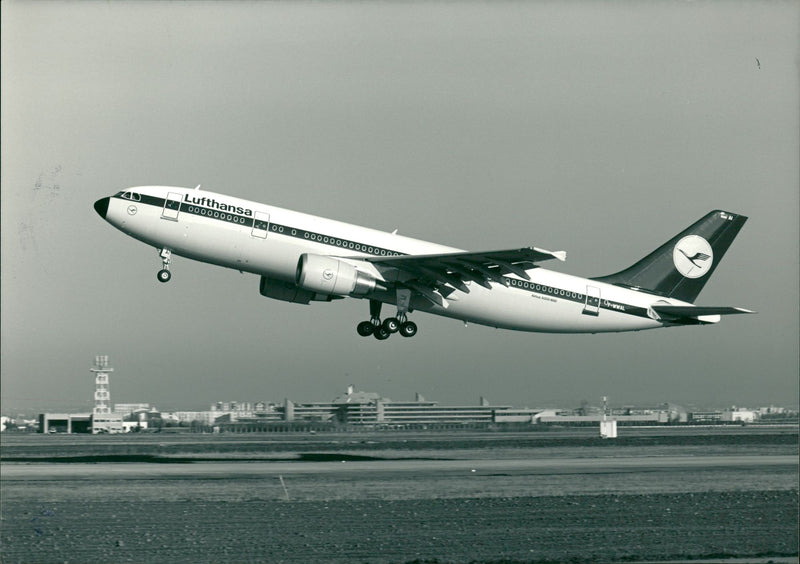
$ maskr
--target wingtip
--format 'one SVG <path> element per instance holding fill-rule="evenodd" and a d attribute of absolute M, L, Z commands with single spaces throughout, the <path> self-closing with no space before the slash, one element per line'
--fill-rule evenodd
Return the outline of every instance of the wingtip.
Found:
<path fill-rule="evenodd" d="M 555 252 L 540 248 L 536 247 L 527 247 L 536 252 L 546 254 L 551 256 L 557 259 L 562 262 L 566 260 L 567 255 L 566 251 L 557 251 Z"/>

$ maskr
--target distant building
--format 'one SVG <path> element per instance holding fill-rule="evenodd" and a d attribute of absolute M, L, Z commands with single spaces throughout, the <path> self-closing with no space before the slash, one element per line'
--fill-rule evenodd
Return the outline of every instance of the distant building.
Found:
<path fill-rule="evenodd" d="M 91 425 L 92 434 L 107 433 L 113 434 L 125 432 L 124 431 L 123 419 L 121 415 L 113 413 L 109 413 L 105 414 L 92 414 Z"/>
<path fill-rule="evenodd" d="M 165 415 L 166 415 L 170 418 L 184 424 L 190 424 L 193 422 L 199 422 L 205 425 L 213 425 L 215 418 L 215 412 L 211 411 L 176 411 Z"/>
<path fill-rule="evenodd" d="M 296 403 L 286 398 L 283 406 L 276 408 L 276 417 L 288 422 L 293 422 L 298 420 L 319 422 L 330 421 L 334 419 L 336 407 L 331 402 L 317 403 Z"/>
<path fill-rule="evenodd" d="M 691 423 L 718 423 L 722 421 L 723 412 L 719 411 L 696 411 L 690 413 L 688 418 Z"/>
<path fill-rule="evenodd" d="M 39 415 L 39 432 L 44 434 L 55 433 L 90 433 L 92 430 L 92 422 L 93 414 L 89 413 L 78 413 L 74 414 L 62 413 L 44 413 Z"/>
<path fill-rule="evenodd" d="M 145 411 L 149 411 L 151 408 L 149 403 L 124 403 L 120 404 L 114 404 L 113 412 L 119 414 L 124 418 L 129 416 L 135 412 L 144 410 Z"/>
<path fill-rule="evenodd" d="M 467 406 L 441 406 L 434 402 L 378 402 L 374 403 L 375 420 L 371 419 L 372 404 L 366 410 L 355 408 L 350 403 L 341 415 L 345 422 L 350 423 L 372 424 L 373 423 L 412 426 L 446 424 L 485 423 L 496 423 L 496 414 L 509 410 L 510 406 L 491 406 L 487 405 Z M 526 420 L 531 421 L 530 414 Z M 357 413 L 359 417 L 353 417 Z"/>
<path fill-rule="evenodd" d="M 245 416 L 240 412 L 232 411 L 224 412 L 231 415 L 231 422 L 248 423 L 324 423 L 360 427 L 423 427 L 449 425 L 487 425 L 500 422 L 534 423 L 541 410 L 513 409 L 509 406 L 491 406 L 485 398 L 480 398 L 480 405 L 452 406 L 442 406 L 433 401 L 427 401 L 417 393 L 414 401 L 394 401 L 373 392 L 359 391 L 349 385 L 346 392 L 329 402 L 299 403 L 286 399 L 282 406 L 271 405 L 264 412 L 254 412 L 252 416 Z M 211 406 L 216 408 L 233 407 L 233 402 L 220 402 Z M 212 412 L 221 415 L 221 410 Z M 223 421 L 217 418 L 218 423 Z"/>
<path fill-rule="evenodd" d="M 124 418 L 128 421 L 141 423 L 150 428 L 154 427 L 159 428 L 163 426 L 164 421 L 160 412 L 155 407 L 151 407 L 148 409 L 138 409 Z"/>
<path fill-rule="evenodd" d="M 601 423 L 605 416 L 623 424 L 633 425 L 678 423 L 687 421 L 687 412 L 679 406 L 667 403 L 656 406 L 637 406 L 629 405 L 615 408 L 592 406 L 585 401 L 580 406 L 572 410 L 549 410 L 540 414 L 537 418 L 538 422 L 552 424 L 571 424 L 575 425 Z"/>
<path fill-rule="evenodd" d="M 727 422 L 731 422 L 752 423 L 757 419 L 758 413 L 752 410 L 744 409 L 735 409 L 723 412 L 721 420 Z"/>
<path fill-rule="evenodd" d="M 230 418 L 234 420 L 241 418 L 250 418 L 256 416 L 262 416 L 275 410 L 275 405 L 264 401 L 251 402 L 247 401 L 219 401 L 211 404 L 210 411 L 214 414 L 212 418 L 217 419 L 226 415 L 230 415 Z"/>
<path fill-rule="evenodd" d="M 148 427 L 148 423 L 145 421 L 123 421 L 122 426 L 124 433 L 134 432 L 142 430 L 146 430 Z"/>

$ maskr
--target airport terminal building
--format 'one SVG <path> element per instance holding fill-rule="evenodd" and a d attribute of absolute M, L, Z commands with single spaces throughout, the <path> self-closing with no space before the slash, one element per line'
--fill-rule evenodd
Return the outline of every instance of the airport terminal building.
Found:
<path fill-rule="evenodd" d="M 225 431 L 235 432 L 307 430 L 336 428 L 343 429 L 438 429 L 489 428 L 495 426 L 521 426 L 543 424 L 594 425 L 607 418 L 629 425 L 687 423 L 687 414 L 680 406 L 666 404 L 650 407 L 626 407 L 605 410 L 600 408 L 584 406 L 576 410 L 564 409 L 517 408 L 506 405 L 491 405 L 483 396 L 477 405 L 441 405 L 437 402 L 427 400 L 418 393 L 413 401 L 394 401 L 377 393 L 358 391 L 349 385 L 346 392 L 330 402 L 301 403 L 286 399 L 282 404 L 268 404 L 264 402 L 218 402 L 211 405 L 211 411 L 205 419 L 206 424 Z"/>
<path fill-rule="evenodd" d="M 541 415 L 554 415 L 556 411 L 537 409 L 516 409 L 506 405 L 491 405 L 482 397 L 477 405 L 441 405 L 416 394 L 414 401 L 394 401 L 377 393 L 358 391 L 350 385 L 344 394 L 329 402 L 300 403 L 286 399 L 281 405 L 241 402 L 219 402 L 211 406 L 212 413 L 221 415 L 214 418 L 214 424 L 230 431 L 267 430 L 283 426 L 287 428 L 314 424 L 344 428 L 444 428 L 483 427 L 497 423 L 534 423 Z"/>

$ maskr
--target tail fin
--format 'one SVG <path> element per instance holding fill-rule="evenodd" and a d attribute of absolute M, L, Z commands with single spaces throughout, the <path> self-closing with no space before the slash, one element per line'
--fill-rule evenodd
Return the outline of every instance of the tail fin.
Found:
<path fill-rule="evenodd" d="M 692 303 L 696 298 L 714 271 L 732 242 L 746 221 L 747 217 L 717 210 L 711 212 L 653 252 L 630 267 L 618 273 L 594 279 L 602 282 L 630 287 Z"/>

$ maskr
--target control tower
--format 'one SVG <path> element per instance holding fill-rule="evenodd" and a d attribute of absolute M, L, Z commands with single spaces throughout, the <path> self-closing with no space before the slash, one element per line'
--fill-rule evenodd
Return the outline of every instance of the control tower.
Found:
<path fill-rule="evenodd" d="M 108 366 L 109 358 L 107 355 L 97 355 L 95 358 L 95 364 L 91 371 L 95 376 L 95 382 L 96 388 L 94 396 L 95 403 L 93 411 L 93 415 L 105 415 L 111 413 L 110 402 L 109 375 L 114 369 Z"/>
<path fill-rule="evenodd" d="M 122 432 L 122 417 L 111 412 L 110 401 L 110 388 L 109 375 L 114 369 L 108 366 L 109 358 L 107 355 L 96 355 L 94 367 L 90 369 L 95 375 L 95 380 L 94 407 L 92 415 L 92 434 L 105 433 L 113 433 Z"/>

